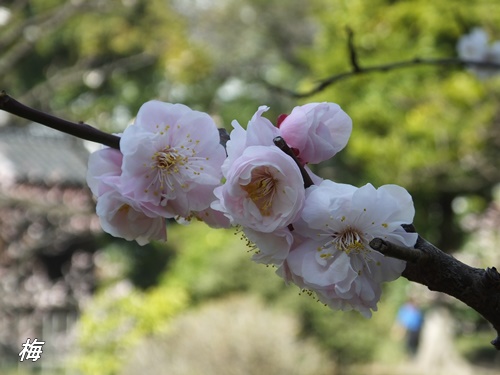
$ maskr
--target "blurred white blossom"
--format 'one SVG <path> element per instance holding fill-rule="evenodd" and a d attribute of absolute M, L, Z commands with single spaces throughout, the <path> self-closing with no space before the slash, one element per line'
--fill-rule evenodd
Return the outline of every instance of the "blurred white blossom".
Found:
<path fill-rule="evenodd" d="M 467 61 L 500 64 L 500 41 L 495 41 L 490 44 L 488 35 L 484 29 L 479 27 L 476 27 L 468 34 L 462 36 L 457 43 L 457 49 L 460 59 Z M 484 67 L 469 65 L 467 69 L 482 79 L 490 77 L 495 74 L 498 73 L 499 69 L 494 67 Z"/>

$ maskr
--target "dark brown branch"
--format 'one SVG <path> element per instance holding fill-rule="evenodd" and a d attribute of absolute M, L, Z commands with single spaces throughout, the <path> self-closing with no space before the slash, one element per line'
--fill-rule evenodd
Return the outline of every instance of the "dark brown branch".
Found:
<path fill-rule="evenodd" d="M 419 236 L 414 248 L 405 248 L 377 238 L 370 242 L 371 247 L 385 255 L 408 261 L 402 276 L 413 282 L 419 283 L 426 286 L 431 290 L 448 294 L 460 300 L 475 310 L 491 323 L 497 332 L 497 337 L 491 343 L 496 349 L 500 351 L 500 275 L 494 267 L 485 269 L 474 268 L 463 263 L 452 256 L 445 253 L 424 239 Z"/>
<path fill-rule="evenodd" d="M 0 109 L 22 118 L 27 119 L 51 128 L 76 137 L 105 145 L 119 150 L 120 137 L 104 132 L 89 125 L 82 122 L 74 123 L 29 107 L 19 102 L 8 95 L 5 91 L 0 91 Z M 220 143 L 225 147 L 229 139 L 229 135 L 225 129 L 219 128 Z M 304 171 L 308 178 L 307 172 Z M 292 154 L 294 153 L 289 149 Z"/>
<path fill-rule="evenodd" d="M 3 90 L 0 94 L 0 109 L 15 115 L 44 125 L 56 130 L 87 140 L 102 144 L 112 148 L 119 149 L 120 137 L 106 133 L 84 123 L 74 123 L 31 108 L 22 104 L 11 97 Z"/>
<path fill-rule="evenodd" d="M 276 86 L 264 80 L 264 84 L 274 91 L 287 95 L 294 98 L 306 98 L 323 91 L 330 86 L 342 80 L 350 78 L 356 75 L 378 72 L 384 72 L 393 70 L 421 65 L 445 66 L 447 65 L 472 66 L 486 68 L 496 68 L 500 71 L 500 64 L 489 62 L 484 62 L 464 60 L 456 58 L 438 58 L 432 59 L 414 58 L 414 59 L 368 67 L 361 67 L 355 59 L 356 65 L 353 65 L 350 71 L 345 72 L 328 77 L 319 81 L 316 86 L 310 90 L 303 92 L 298 92 L 285 88 Z M 351 65 L 353 56 L 351 51 Z"/>
<path fill-rule="evenodd" d="M 395 258 L 409 262 L 417 262 L 422 261 L 426 258 L 426 254 L 419 250 L 405 247 L 390 243 L 379 238 L 375 238 L 370 242 L 370 246 L 374 249 L 387 256 Z"/>

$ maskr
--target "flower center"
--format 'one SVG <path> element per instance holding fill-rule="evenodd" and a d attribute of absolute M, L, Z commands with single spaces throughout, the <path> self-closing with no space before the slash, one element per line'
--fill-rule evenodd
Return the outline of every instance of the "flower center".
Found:
<path fill-rule="evenodd" d="M 274 178 L 269 168 L 270 167 L 260 167 L 252 170 L 251 175 L 251 181 L 246 185 L 242 185 L 242 189 L 246 191 L 249 197 L 255 204 L 263 216 L 270 216 L 273 199 L 277 190 L 278 180 Z"/>
<path fill-rule="evenodd" d="M 164 189 L 166 188 L 170 191 L 175 190 L 173 183 L 174 180 L 180 180 L 179 175 L 172 180 L 172 174 L 180 174 L 181 167 L 188 169 L 188 163 L 189 159 L 188 156 L 182 155 L 178 150 L 169 147 L 154 153 L 151 158 L 152 159 L 151 168 L 154 172 L 146 175 L 146 178 L 153 178 L 153 184 L 158 182 L 160 191 L 156 188 L 153 193 L 156 195 L 162 194 Z M 180 186 L 183 188 L 187 186 L 186 184 L 180 182 Z"/>
<path fill-rule="evenodd" d="M 342 251 L 349 255 L 349 254 L 353 253 L 358 254 L 367 250 L 364 244 L 364 239 L 358 229 L 350 226 L 348 226 L 340 232 L 336 232 L 331 235 L 332 239 L 319 248 L 318 247 L 318 251 L 323 251 L 327 249 L 332 247 L 338 251 Z M 323 253 L 321 257 L 328 258 L 334 254 L 328 253 Z"/>
<path fill-rule="evenodd" d="M 162 170 L 169 170 L 167 171 L 178 173 L 179 170 L 177 164 L 184 165 L 188 158 L 184 158 L 175 150 L 169 149 L 169 150 L 165 149 L 154 153 L 153 158 L 155 161 L 155 166 Z"/>
<path fill-rule="evenodd" d="M 333 234 L 333 238 L 332 243 L 338 250 L 343 251 L 349 254 L 353 251 L 356 253 L 359 253 L 365 249 L 363 242 L 363 238 L 356 228 L 350 227 L 352 226 L 347 226 L 342 232 Z"/>

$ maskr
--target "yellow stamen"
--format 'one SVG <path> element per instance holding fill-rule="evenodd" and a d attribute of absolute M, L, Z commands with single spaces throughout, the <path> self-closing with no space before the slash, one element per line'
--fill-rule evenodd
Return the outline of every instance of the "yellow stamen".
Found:
<path fill-rule="evenodd" d="M 259 167 L 252 170 L 250 183 L 241 186 L 248 194 L 249 198 L 255 203 L 260 212 L 264 216 L 270 216 L 274 197 L 278 188 L 278 181 L 273 175 L 268 167 Z"/>

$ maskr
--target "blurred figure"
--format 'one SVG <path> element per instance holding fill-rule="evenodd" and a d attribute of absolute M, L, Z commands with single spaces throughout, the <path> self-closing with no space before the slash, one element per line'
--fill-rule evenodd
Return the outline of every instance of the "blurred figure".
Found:
<path fill-rule="evenodd" d="M 420 335 L 421 330 L 423 322 L 423 313 L 418 307 L 413 299 L 409 299 L 405 304 L 401 306 L 398 312 L 397 317 L 397 322 L 400 326 L 404 328 L 405 332 L 405 342 L 407 350 L 411 356 L 415 356 L 418 348 Z"/>

